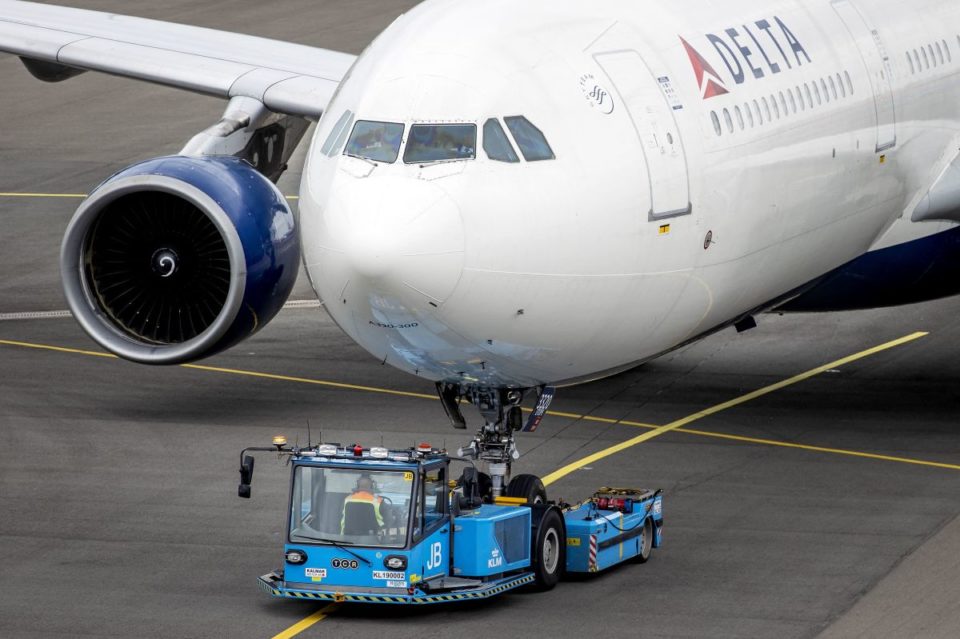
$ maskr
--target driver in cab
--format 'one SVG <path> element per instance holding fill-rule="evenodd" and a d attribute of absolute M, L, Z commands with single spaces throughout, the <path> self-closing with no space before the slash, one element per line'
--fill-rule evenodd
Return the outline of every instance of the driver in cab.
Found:
<path fill-rule="evenodd" d="M 381 510 L 383 498 L 375 494 L 376 484 L 369 475 L 363 475 L 357 480 L 354 492 L 345 498 L 341 523 L 341 534 L 366 534 L 375 533 L 384 527 L 384 522 Z"/>

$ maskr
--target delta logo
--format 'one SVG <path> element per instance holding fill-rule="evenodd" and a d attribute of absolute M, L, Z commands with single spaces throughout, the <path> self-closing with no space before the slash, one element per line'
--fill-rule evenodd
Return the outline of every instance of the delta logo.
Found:
<path fill-rule="evenodd" d="M 775 16 L 772 21 L 764 19 L 723 30 L 722 35 L 711 33 L 704 34 L 736 85 L 744 84 L 750 78 L 757 80 L 811 63 L 812 59 L 801 42 L 783 20 Z M 701 95 L 704 100 L 730 93 L 729 85 L 706 58 L 681 35 L 680 39 L 690 60 Z"/>

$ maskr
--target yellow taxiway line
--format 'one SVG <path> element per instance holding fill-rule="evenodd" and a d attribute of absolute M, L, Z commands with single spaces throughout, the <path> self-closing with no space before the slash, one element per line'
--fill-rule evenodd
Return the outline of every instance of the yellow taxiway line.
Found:
<path fill-rule="evenodd" d="M 349 390 L 438 401 L 437 395 L 377 387 L 358 385 L 332 381 L 267 373 L 255 371 L 183 363 L 182 368 L 279 381 L 314 385 Z M 115 355 L 109 353 L 11 340 L 0 340 L 0 345 L 4 345 L 96 357 L 118 359 Z M 547 415 L 600 423 L 654 428 L 657 426 L 651 424 L 557 411 L 548 411 Z M 525 407 L 525 413 L 533 410 Z"/>
<path fill-rule="evenodd" d="M 389 389 L 307 378 L 288 376 L 244 370 L 189 364 L 184 364 L 180 367 L 196 370 L 228 374 L 297 383 L 317 385 L 334 388 L 416 398 L 434 400 L 439 399 L 436 395 L 414 392 Z"/>
<path fill-rule="evenodd" d="M 746 394 L 734 399 L 703 410 L 657 428 L 626 441 L 597 452 L 569 464 L 553 472 L 542 478 L 544 485 L 549 485 L 587 465 L 665 434 L 697 421 L 814 377 L 827 371 L 916 340 L 929 334 L 925 332 L 916 332 L 823 365 L 782 381 Z"/>
<path fill-rule="evenodd" d="M 679 428 L 675 431 L 706 437 L 723 439 L 745 443 L 788 448 L 823 453 L 856 457 L 884 461 L 947 469 L 960 471 L 960 465 L 922 460 L 917 459 L 871 453 L 859 451 L 793 443 L 767 439 L 733 435 L 708 431 Z"/>
<path fill-rule="evenodd" d="M 326 606 L 274 636 L 270 639 L 289 639 L 304 631 L 334 612 L 337 608 L 339 604 L 331 604 Z"/>
<path fill-rule="evenodd" d="M 16 346 L 21 347 L 42 350 L 73 354 L 114 359 L 118 359 L 117 356 L 108 353 L 61 347 L 50 345 L 32 343 L 19 341 L 7 340 L 0 340 L 0 345 Z"/>
<path fill-rule="evenodd" d="M 676 432 L 704 437 L 817 452 L 954 470 L 960 470 L 960 465 L 850 450 L 734 435 L 717 432 L 684 428 L 687 424 L 747 402 L 843 365 L 921 338 L 928 333 L 918 332 L 827 364 L 802 374 L 723 403 L 663 426 L 623 419 L 616 419 L 558 411 L 548 411 L 547 415 L 589 422 L 627 426 L 646 429 L 647 433 L 563 467 L 543 479 L 552 482 L 590 463 L 668 432 Z M 436 401 L 436 395 L 407 391 L 245 370 L 193 364 L 185 364 L 180 367 L 201 371 L 312 385 Z M 110 359 L 119 359 L 114 355 L 103 352 L 9 340 L 0 340 L 0 345 L 11 346 Z"/>

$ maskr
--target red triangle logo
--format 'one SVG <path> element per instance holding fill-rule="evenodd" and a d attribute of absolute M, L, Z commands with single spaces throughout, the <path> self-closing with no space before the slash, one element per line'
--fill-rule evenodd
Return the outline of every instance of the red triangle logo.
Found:
<path fill-rule="evenodd" d="M 716 71 L 708 61 L 682 37 L 680 37 L 694 70 L 699 88 L 700 88 L 703 99 L 707 99 L 729 93 Z"/>
<path fill-rule="evenodd" d="M 708 79 L 703 94 L 704 99 L 707 99 L 721 95 L 727 94 L 730 92 L 725 88 L 718 84 L 712 79 Z"/>

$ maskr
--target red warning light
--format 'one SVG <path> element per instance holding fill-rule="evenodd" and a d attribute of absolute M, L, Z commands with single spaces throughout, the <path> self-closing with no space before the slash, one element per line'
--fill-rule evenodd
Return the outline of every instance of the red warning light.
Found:
<path fill-rule="evenodd" d="M 596 498 L 597 508 L 601 510 L 610 510 L 619 511 L 625 513 L 629 513 L 633 512 L 633 500 L 629 499 L 608 497 L 601 497 Z"/>
<path fill-rule="evenodd" d="M 363 449 L 363 448 L 360 444 L 356 444 L 353 448 L 353 455 L 356 457 L 362 457 Z"/>

